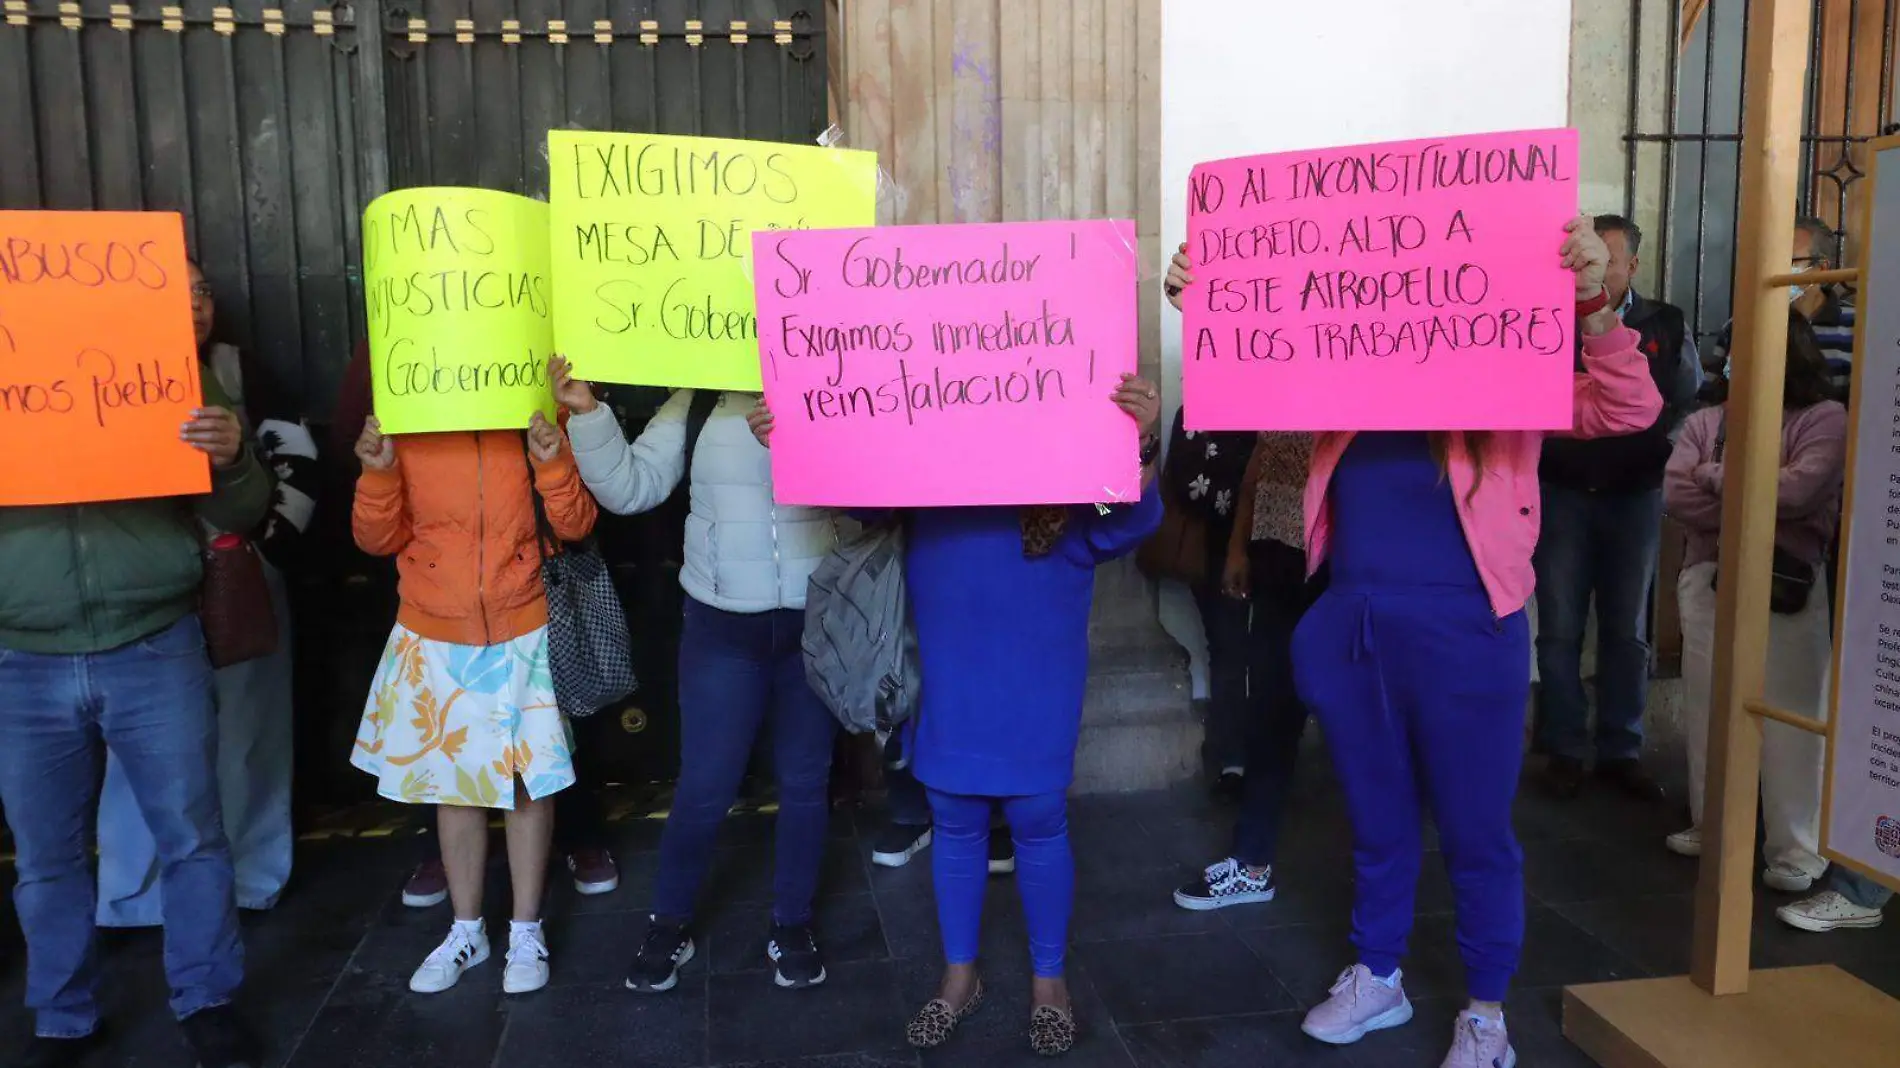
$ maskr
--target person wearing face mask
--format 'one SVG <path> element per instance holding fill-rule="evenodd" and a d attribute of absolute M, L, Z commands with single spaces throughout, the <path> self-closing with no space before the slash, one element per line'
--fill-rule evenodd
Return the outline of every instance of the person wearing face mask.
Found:
<path fill-rule="evenodd" d="M 1598 215 L 1593 226 L 1609 251 L 1604 286 L 1622 324 L 1638 332 L 1639 345 L 1664 404 L 1661 414 L 1645 430 L 1593 439 L 1553 438 L 1545 443 L 1539 468 L 1544 522 L 1534 556 L 1538 618 L 1536 653 L 1541 685 L 1537 702 L 1536 747 L 1547 755 L 1545 786 L 1558 798 L 1573 798 L 1584 786 L 1586 761 L 1593 759 L 1595 778 L 1642 800 L 1660 800 L 1664 791 L 1640 764 L 1650 662 L 1646 620 L 1661 540 L 1663 472 L 1671 454 L 1673 435 L 1691 408 L 1699 385 L 1699 360 L 1680 308 L 1639 295 L 1632 286 L 1643 232 L 1624 216 Z M 1596 728 L 1592 736 L 1582 665 L 1585 634 L 1593 602 L 1597 621 Z"/>
<path fill-rule="evenodd" d="M 1789 287 L 1790 306 L 1811 324 L 1827 369 L 1833 399 L 1846 403 L 1851 372 L 1856 314 L 1848 292 L 1832 283 Z M 1840 240 L 1835 231 L 1819 218 L 1805 217 L 1796 220 L 1790 273 L 1826 270 L 1835 265 L 1840 253 Z M 1733 321 L 1724 326 L 1704 361 L 1705 383 L 1697 399 L 1705 406 L 1720 405 L 1726 400 L 1730 380 Z"/>
<path fill-rule="evenodd" d="M 1840 517 L 1847 422 L 1846 409 L 1828 396 L 1829 382 L 1815 333 L 1798 312 L 1789 312 L 1769 629 L 1764 687 L 1767 702 L 1810 718 L 1824 718 L 1828 697 L 1831 612 L 1817 581 Z M 1665 491 L 1670 512 L 1689 533 L 1686 565 L 1677 582 L 1683 634 L 1684 730 L 1687 740 L 1692 826 L 1668 837 L 1666 847 L 1683 856 L 1700 857 L 1707 725 L 1710 713 L 1721 524 L 1723 509 L 1726 406 L 1696 412 L 1685 426 L 1668 466 Z M 1776 723 L 1762 726 L 1761 785 L 1765 887 L 1784 893 L 1806 893 L 1830 868 L 1819 847 L 1824 754 L 1822 738 Z M 1878 924 L 1879 908 L 1853 910 L 1838 891 L 1786 922 L 1813 930 Z"/>

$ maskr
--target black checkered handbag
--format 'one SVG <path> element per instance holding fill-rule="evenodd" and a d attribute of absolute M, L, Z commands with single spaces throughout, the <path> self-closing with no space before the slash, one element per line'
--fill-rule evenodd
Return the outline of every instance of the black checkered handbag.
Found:
<path fill-rule="evenodd" d="M 532 462 L 530 456 L 530 485 L 534 503 L 541 574 L 546 594 L 549 620 L 547 630 L 551 672 L 559 710 L 572 717 L 587 717 L 626 698 L 637 688 L 626 618 L 609 569 L 591 539 L 580 543 L 561 543 L 552 529 L 540 493 L 532 487 Z"/>

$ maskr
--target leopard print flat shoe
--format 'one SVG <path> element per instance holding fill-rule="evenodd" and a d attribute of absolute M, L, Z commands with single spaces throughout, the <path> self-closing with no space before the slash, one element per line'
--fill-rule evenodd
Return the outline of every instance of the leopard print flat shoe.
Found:
<path fill-rule="evenodd" d="M 933 999 L 911 1020 L 907 1028 L 907 1040 L 911 1046 L 920 1049 L 934 1049 L 948 1041 L 960 1024 L 976 1012 L 983 1001 L 983 988 L 980 982 L 969 999 L 960 1010 L 954 1009 L 943 998 Z"/>
<path fill-rule="evenodd" d="M 1073 1048 L 1078 1034 L 1073 1012 L 1046 1005 L 1034 1007 L 1030 1022 L 1030 1047 L 1034 1053 L 1047 1057 L 1060 1056 Z"/>

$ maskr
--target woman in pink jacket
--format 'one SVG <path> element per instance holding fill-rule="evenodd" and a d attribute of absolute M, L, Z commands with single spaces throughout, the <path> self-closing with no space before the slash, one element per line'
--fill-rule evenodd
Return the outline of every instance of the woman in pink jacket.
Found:
<path fill-rule="evenodd" d="M 1764 692 L 1770 704 L 1819 719 L 1827 701 L 1831 648 L 1829 601 L 1822 568 L 1839 519 L 1845 461 L 1847 410 L 1833 399 L 1828 367 L 1812 328 L 1801 314 L 1791 311 L 1787 347 L 1775 534 L 1774 585 Z M 1683 634 L 1684 724 L 1688 742 L 1692 826 L 1669 837 L 1667 847 L 1681 855 L 1700 856 L 1707 727 L 1712 686 L 1718 544 L 1721 525 L 1726 412 L 1726 406 L 1700 410 L 1685 423 L 1665 472 L 1664 507 L 1688 532 L 1687 556 L 1677 584 Z M 1826 871 L 1829 863 L 1818 854 L 1825 740 L 1780 723 L 1764 723 L 1761 786 L 1765 847 L 1764 885 L 1784 893 L 1805 893 Z"/>
<path fill-rule="evenodd" d="M 1292 646 L 1298 690 L 1323 727 L 1350 812 L 1356 873 L 1352 936 L 1359 955 L 1303 1023 L 1309 1036 L 1343 1045 L 1412 1018 L 1399 967 L 1412 926 L 1425 813 L 1434 817 L 1456 899 L 1457 931 L 1472 1004 L 1459 1020 L 1446 1068 L 1510 1068 L 1515 1062 L 1500 1008 L 1520 954 L 1525 920 L 1521 857 L 1510 818 L 1521 765 L 1529 690 L 1530 644 L 1524 607 L 1534 587 L 1532 553 L 1540 530 L 1539 432 L 1328 432 L 1317 436 L 1305 498 L 1309 573 L 1330 564 L 1330 587 L 1303 617 Z M 1634 331 L 1622 326 L 1603 289 L 1607 250 L 1586 217 L 1569 222 L 1559 256 L 1576 277 L 1581 352 L 1574 386 L 1574 434 L 1595 436 L 1634 432 L 1652 424 L 1662 405 Z"/>

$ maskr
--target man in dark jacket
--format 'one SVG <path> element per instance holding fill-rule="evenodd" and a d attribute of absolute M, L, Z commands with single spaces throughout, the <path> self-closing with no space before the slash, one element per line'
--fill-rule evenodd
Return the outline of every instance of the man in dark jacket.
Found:
<path fill-rule="evenodd" d="M 216 730 L 211 671 L 198 618 L 203 526 L 248 533 L 262 522 L 271 498 L 271 478 L 243 443 L 242 429 L 210 375 L 204 375 L 205 404 L 183 428 L 184 440 L 210 457 L 213 489 L 205 496 L 0 509 L 0 783 L 0 801 L 17 847 L 17 910 L 28 948 L 25 1002 L 36 1013 L 36 1036 L 17 1063 L 37 1068 L 77 1064 L 98 1036 L 99 1016 L 89 820 L 99 789 L 100 741 L 120 763 L 159 849 L 170 1003 L 202 1068 L 256 1064 L 255 1044 L 230 1007 L 244 974 L 230 855 L 222 828 L 215 769 Z M 15 457 L 9 463 L 58 463 L 58 457 Z"/>
<path fill-rule="evenodd" d="M 1622 216 L 1600 215 L 1595 224 L 1611 253 L 1605 285 L 1625 324 L 1638 331 L 1665 408 L 1653 426 L 1636 434 L 1585 441 L 1554 437 L 1546 440 L 1541 464 L 1542 530 L 1534 558 L 1537 579 L 1539 698 L 1537 743 L 1548 754 L 1547 783 L 1557 796 L 1574 796 L 1582 787 L 1585 763 L 1594 750 L 1596 775 L 1642 798 L 1661 798 L 1662 790 L 1640 765 L 1650 660 L 1646 620 L 1660 543 L 1663 472 L 1672 451 L 1672 436 L 1695 399 L 1701 367 L 1682 312 L 1669 304 L 1640 297 L 1631 286 L 1641 240 L 1641 230 Z M 1593 746 L 1581 666 L 1585 627 L 1594 597 L 1597 616 L 1597 727 Z"/>

